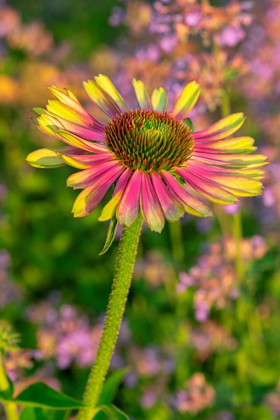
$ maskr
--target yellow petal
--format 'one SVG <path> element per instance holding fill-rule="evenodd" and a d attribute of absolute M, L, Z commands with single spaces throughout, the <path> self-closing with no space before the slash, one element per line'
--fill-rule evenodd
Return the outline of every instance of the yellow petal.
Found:
<path fill-rule="evenodd" d="M 114 216 L 116 209 L 117 206 L 123 193 L 123 191 L 118 191 L 103 208 L 100 217 L 97 219 L 100 221 L 106 221 L 110 219 Z"/>
<path fill-rule="evenodd" d="M 64 161 L 58 157 L 57 153 L 54 150 L 45 148 L 43 149 L 39 149 L 29 154 L 26 159 L 29 164 L 34 167 L 39 168 L 53 168 L 63 166 L 65 165 Z"/>
<path fill-rule="evenodd" d="M 133 79 L 133 84 L 137 100 L 139 104 L 140 108 L 145 109 L 150 109 L 150 100 L 145 86 L 143 82 L 140 80 Z"/>
<path fill-rule="evenodd" d="M 191 110 L 197 101 L 198 98 L 200 93 L 200 88 L 198 84 L 194 81 L 193 81 L 186 86 L 183 91 L 176 103 L 172 113 L 176 118 L 183 119 Z"/>
<path fill-rule="evenodd" d="M 118 104 L 121 109 L 125 111 L 126 110 L 126 106 L 124 101 L 122 97 L 117 90 L 109 78 L 106 76 L 99 74 L 99 76 L 96 76 L 95 79 L 98 85 L 108 93 L 114 101 Z"/>
<path fill-rule="evenodd" d="M 64 118 L 64 119 L 80 125 L 83 125 L 85 119 L 80 112 L 75 111 L 74 109 L 67 105 L 61 102 L 54 100 L 49 100 L 48 104 L 46 107 L 49 112 L 55 116 Z"/>
<path fill-rule="evenodd" d="M 152 106 L 155 111 L 157 111 L 162 112 L 167 111 L 168 105 L 168 101 L 167 92 L 164 88 L 160 87 L 159 89 L 155 89 L 153 92 L 152 97 Z"/>
<path fill-rule="evenodd" d="M 57 118 L 50 116 L 46 114 L 41 114 L 36 120 L 41 129 L 48 134 L 57 138 L 59 138 L 59 136 L 56 132 L 63 127 L 59 120 Z"/>

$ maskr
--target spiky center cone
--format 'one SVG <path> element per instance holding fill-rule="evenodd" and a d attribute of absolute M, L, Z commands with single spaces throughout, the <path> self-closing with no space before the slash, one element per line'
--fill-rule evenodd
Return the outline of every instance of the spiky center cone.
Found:
<path fill-rule="evenodd" d="M 124 113 L 111 120 L 106 127 L 105 136 L 108 147 L 123 164 L 125 166 L 134 169 L 140 169 L 147 172 L 163 170 L 161 169 L 169 170 L 184 163 L 191 155 L 194 148 L 194 141 L 190 130 L 187 126 L 173 118 L 169 113 L 163 113 L 155 111 L 143 110 L 137 110 Z"/>

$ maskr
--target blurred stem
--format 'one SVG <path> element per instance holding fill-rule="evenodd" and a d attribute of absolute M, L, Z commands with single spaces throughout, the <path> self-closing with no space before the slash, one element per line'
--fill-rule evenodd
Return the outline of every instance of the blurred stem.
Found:
<path fill-rule="evenodd" d="M 172 251 L 174 260 L 178 262 L 182 262 L 184 260 L 185 254 L 183 236 L 181 223 L 179 221 L 177 222 L 167 224 L 169 225 L 170 241 L 171 239 Z"/>
<path fill-rule="evenodd" d="M 96 359 L 91 371 L 84 396 L 83 403 L 88 406 L 81 410 L 78 416 L 78 420 L 91 420 L 94 414 L 94 410 L 98 403 L 101 392 L 103 387 L 103 383 L 107 373 L 112 355 L 115 347 L 130 287 L 137 250 L 141 231 L 142 221 L 141 214 L 137 219 L 129 228 L 125 227 L 120 241 L 113 283 L 108 305 L 103 332 Z"/>
<path fill-rule="evenodd" d="M 0 389 L 1 391 L 5 391 L 9 390 L 10 386 L 4 367 L 4 364 L 3 357 L 0 353 Z M 7 420 L 18 420 L 17 409 L 16 404 L 12 403 L 9 402 L 5 403 L 2 401 L 7 416 Z"/>
<path fill-rule="evenodd" d="M 244 273 L 244 268 L 242 254 L 242 224 L 241 213 L 239 212 L 233 215 L 233 234 L 235 242 L 236 248 L 236 255 L 235 260 L 236 270 L 239 282 L 241 280 L 242 280 Z"/>
<path fill-rule="evenodd" d="M 238 279 L 240 281 L 242 280 L 244 273 L 244 267 L 242 255 L 242 220 L 240 210 L 238 213 L 232 216 L 233 220 L 232 227 L 232 233 L 234 238 L 236 249 L 236 253 L 235 262 Z M 227 117 L 231 112 L 230 101 L 228 93 L 224 90 L 221 107 L 221 112 L 223 118 Z"/>

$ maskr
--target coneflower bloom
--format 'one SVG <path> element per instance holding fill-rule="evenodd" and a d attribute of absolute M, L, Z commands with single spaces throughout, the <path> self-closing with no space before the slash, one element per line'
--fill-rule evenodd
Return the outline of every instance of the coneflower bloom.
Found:
<path fill-rule="evenodd" d="M 37 115 L 35 122 L 40 130 L 66 143 L 64 147 L 53 149 L 40 149 L 30 154 L 26 160 L 33 166 L 43 168 L 57 167 L 67 164 L 82 170 L 68 177 L 67 186 L 83 190 L 78 196 L 73 207 L 74 217 L 84 217 L 96 208 L 110 187 L 114 185 L 113 196 L 103 208 L 99 220 L 103 221 L 108 220 L 115 216 L 119 224 L 130 226 L 135 220 L 140 212 L 150 229 L 158 232 L 162 230 L 166 219 L 171 222 L 178 220 L 186 212 L 196 216 L 208 217 L 212 213 L 205 204 L 197 199 L 198 194 L 212 201 L 223 204 L 232 204 L 238 201 L 237 197 L 260 195 L 262 188 L 261 179 L 264 172 L 256 168 L 265 163 L 265 156 L 250 154 L 255 148 L 253 139 L 249 137 L 227 138 L 241 127 L 244 121 L 243 113 L 237 113 L 225 118 L 201 131 L 194 132 L 192 124 L 186 117 L 197 101 L 200 91 L 198 84 L 194 81 L 185 87 L 172 110 L 168 112 L 168 101 L 166 89 L 154 90 L 150 99 L 142 81 L 133 80 L 134 87 L 139 107 L 131 110 L 127 108 L 122 97 L 108 78 L 102 74 L 94 79 L 84 83 L 87 94 L 107 116 L 107 123 L 98 121 L 86 111 L 71 91 L 64 91 L 52 86 L 50 90 L 58 100 L 49 100 L 46 110 L 35 108 Z"/>

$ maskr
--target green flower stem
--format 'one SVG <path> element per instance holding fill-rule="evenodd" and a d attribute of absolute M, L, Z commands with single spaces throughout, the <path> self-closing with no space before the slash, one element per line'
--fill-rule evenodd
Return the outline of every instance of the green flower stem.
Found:
<path fill-rule="evenodd" d="M 244 265 L 242 255 L 242 239 L 243 235 L 242 230 L 242 219 L 240 211 L 238 213 L 232 216 L 232 234 L 235 242 L 236 248 L 235 264 L 238 280 L 241 281 L 244 275 Z M 221 107 L 222 117 L 227 117 L 231 112 L 230 101 L 228 93 L 225 91 L 222 99 L 222 103 Z"/>
<path fill-rule="evenodd" d="M 0 353 L 0 391 L 6 391 L 8 390 L 10 386 L 7 377 L 4 367 L 3 358 L 3 357 Z M 7 420 L 18 420 L 17 409 L 16 405 L 12 403 L 8 402 L 6 403 L 2 402 L 7 416 Z"/>
<path fill-rule="evenodd" d="M 178 222 L 170 223 L 168 224 L 169 228 L 170 238 L 172 246 L 173 257 L 175 261 L 179 262 L 179 263 L 183 261 L 185 256 L 184 243 L 183 239 L 182 226 L 179 220 Z"/>
<path fill-rule="evenodd" d="M 87 407 L 81 410 L 78 416 L 78 420 L 92 420 L 94 410 L 97 406 L 102 389 L 104 380 L 107 373 L 112 355 L 114 351 L 130 287 L 142 224 L 142 218 L 140 214 L 136 221 L 128 228 L 125 227 L 120 241 L 116 265 L 115 276 L 113 282 L 111 294 L 109 299 L 103 332 L 96 359 L 91 371 L 88 381 L 83 401 Z"/>
<path fill-rule="evenodd" d="M 233 215 L 233 233 L 236 249 L 235 263 L 236 271 L 238 278 L 239 282 L 243 279 L 244 273 L 244 265 L 242 255 L 242 221 L 240 212 L 239 212 Z"/>

